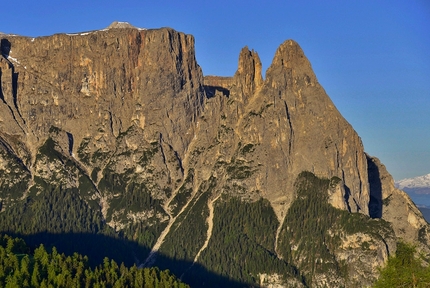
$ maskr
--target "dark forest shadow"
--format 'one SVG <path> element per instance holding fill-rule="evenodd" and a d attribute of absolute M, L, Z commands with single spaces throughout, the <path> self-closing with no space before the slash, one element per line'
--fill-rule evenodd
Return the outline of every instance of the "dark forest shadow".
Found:
<path fill-rule="evenodd" d="M 123 262 L 126 266 L 139 265 L 149 255 L 150 249 L 142 246 L 135 242 L 101 234 L 81 233 L 59 233 L 59 234 L 44 232 L 28 235 L 17 234 L 12 232 L 3 232 L 9 235 L 15 237 L 23 238 L 29 247 L 33 250 L 43 244 L 49 252 L 54 245 L 59 253 L 63 253 L 67 256 L 72 255 L 76 252 L 89 257 L 89 264 L 93 269 L 97 266 L 102 264 L 105 257 L 113 259 L 119 264 Z M 248 283 L 244 283 L 233 280 L 210 271 L 196 262 L 191 269 L 187 270 L 193 264 L 192 261 L 178 260 L 167 257 L 161 254 L 157 254 L 154 266 L 156 266 L 163 270 L 169 269 L 178 279 L 184 271 L 188 270 L 185 274 L 182 280 L 192 287 L 250 287 L 255 286 Z"/>

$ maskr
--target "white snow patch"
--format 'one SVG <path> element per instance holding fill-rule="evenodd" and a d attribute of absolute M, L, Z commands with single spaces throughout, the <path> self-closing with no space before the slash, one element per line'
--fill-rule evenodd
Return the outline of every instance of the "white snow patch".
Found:
<path fill-rule="evenodd" d="M 91 31 L 90 32 L 74 33 L 66 33 L 67 36 L 84 36 L 98 32 L 104 31 L 108 31 L 112 28 L 112 24 L 108 27 L 103 29 Z M 140 31 L 144 30 L 148 30 L 147 28 L 143 28 L 135 27 L 131 25 L 127 22 L 115 22 L 116 25 L 114 26 L 118 26 L 122 28 L 121 26 L 128 28 L 134 28 Z M 34 37 L 32 40 L 33 43 L 34 39 Z M 126 27 L 129 25 L 131 27 Z"/>
<path fill-rule="evenodd" d="M 10 61 L 11 60 L 17 64 L 21 65 L 21 64 L 16 58 L 12 57 L 10 55 L 6 58 Z M 23 65 L 24 69 L 28 69 L 26 68 L 28 67 L 24 66 Z"/>
<path fill-rule="evenodd" d="M 17 64 L 21 64 L 20 63 L 17 59 L 10 56 L 8 56 L 7 59 L 9 59 L 17 63 Z"/>
<path fill-rule="evenodd" d="M 89 31 L 91 32 L 74 33 L 66 33 L 67 36 L 84 36 L 94 33 L 94 31 Z"/>
<path fill-rule="evenodd" d="M 408 178 L 400 180 L 395 182 L 397 188 L 403 189 L 404 188 L 421 188 L 430 187 L 430 174 L 425 175 L 412 178 Z"/>

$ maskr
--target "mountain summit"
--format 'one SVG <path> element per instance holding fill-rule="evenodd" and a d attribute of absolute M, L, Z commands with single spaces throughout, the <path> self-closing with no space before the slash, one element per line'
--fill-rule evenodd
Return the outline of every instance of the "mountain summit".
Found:
<path fill-rule="evenodd" d="M 404 189 L 407 188 L 411 189 L 428 188 L 430 191 L 430 174 L 426 174 L 428 175 L 418 176 L 416 177 L 403 179 L 395 182 L 396 186 L 400 189 Z"/>
<path fill-rule="evenodd" d="M 115 21 L 111 23 L 107 28 L 107 29 L 118 28 L 137 28 L 135 27 L 129 23 L 127 22 L 123 22 Z"/>
<path fill-rule="evenodd" d="M 127 263 L 168 268 L 186 282 L 196 286 L 232 287 L 280 285 L 290 287 L 362 287 L 373 283 L 390 255 L 395 254 L 397 241 L 413 242 L 425 256 L 429 254 L 429 226 L 408 196 L 394 187 L 394 181 L 379 160 L 366 154 L 360 138 L 352 127 L 341 115 L 323 89 L 298 43 L 289 39 L 279 46 L 263 80 L 260 60 L 256 52 L 245 47 L 240 51 L 237 71 L 233 77 L 204 76 L 195 58 L 194 37 L 169 28 L 142 30 L 118 23 L 112 29 L 72 35 L 62 34 L 37 38 L 6 36 L 1 39 L 2 50 L 8 51 L 8 57 L 0 58 L 0 196 L 1 200 L 0 229 L 18 234 L 30 241 L 54 245 L 61 251 L 95 255 L 102 263 L 104 255 Z"/>

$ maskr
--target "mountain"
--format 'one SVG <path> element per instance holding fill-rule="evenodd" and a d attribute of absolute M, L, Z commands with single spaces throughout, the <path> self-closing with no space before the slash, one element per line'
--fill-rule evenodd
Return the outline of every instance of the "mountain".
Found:
<path fill-rule="evenodd" d="M 390 255 L 394 255 L 397 241 L 413 243 L 424 256 L 429 254 L 429 226 L 418 209 L 406 194 L 395 187 L 393 179 L 379 160 L 366 154 L 359 136 L 338 111 L 319 83 L 304 52 L 294 40 L 288 40 L 280 45 L 263 79 L 258 53 L 245 47 L 240 51 L 237 71 L 233 77 L 205 76 L 195 60 L 194 37 L 168 28 L 146 30 L 117 24 L 103 30 L 35 38 L 7 35 L 2 37 L 0 67 L 0 195 L 1 201 L 0 230 L 24 238 L 27 243 L 54 245 L 62 252 L 87 254 L 100 263 L 105 256 L 128 263 L 168 269 L 191 286 L 233 287 L 277 285 L 291 287 L 362 287 L 373 283 Z"/>
<path fill-rule="evenodd" d="M 419 210 L 421 211 L 427 222 L 430 222 L 430 208 L 429 210 L 430 204 L 430 174 L 425 175 L 416 177 L 403 179 L 395 182 L 396 188 L 400 189 L 408 193 L 408 194 L 416 205 L 418 205 Z"/>
<path fill-rule="evenodd" d="M 403 179 L 395 182 L 396 187 L 403 190 L 407 192 L 410 192 L 418 194 L 430 194 L 430 174 L 425 175 L 416 177 Z"/>

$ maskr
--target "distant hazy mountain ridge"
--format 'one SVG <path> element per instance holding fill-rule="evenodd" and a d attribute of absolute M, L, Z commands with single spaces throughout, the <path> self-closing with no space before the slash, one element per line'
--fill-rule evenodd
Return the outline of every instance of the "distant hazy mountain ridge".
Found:
<path fill-rule="evenodd" d="M 395 182 L 395 186 L 400 189 L 408 193 L 411 198 L 418 207 L 427 221 L 430 222 L 430 174 L 425 175 L 416 177 L 403 179 Z"/>
<path fill-rule="evenodd" d="M 425 175 L 416 177 L 403 179 L 395 182 L 396 187 L 403 190 L 407 192 L 413 192 L 419 194 L 430 194 L 430 174 Z"/>

